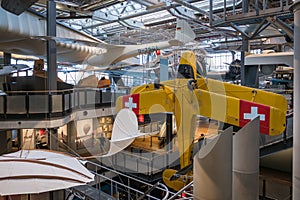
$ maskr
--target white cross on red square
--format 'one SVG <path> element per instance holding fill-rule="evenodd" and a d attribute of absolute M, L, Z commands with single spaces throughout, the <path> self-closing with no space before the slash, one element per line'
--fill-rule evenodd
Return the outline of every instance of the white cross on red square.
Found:
<path fill-rule="evenodd" d="M 125 108 L 127 108 L 133 111 L 134 113 L 139 114 L 139 94 L 134 94 L 132 95 L 127 95 L 123 96 L 123 103 L 122 107 Z"/>
<path fill-rule="evenodd" d="M 128 102 L 125 102 L 125 107 L 129 108 L 131 111 L 133 108 L 137 108 L 137 104 L 135 103 L 133 103 L 133 98 L 131 97 L 130 96 Z"/>
<path fill-rule="evenodd" d="M 248 122 L 259 116 L 260 120 L 260 132 L 265 134 L 269 134 L 270 120 L 270 107 L 265 105 L 260 104 L 253 102 L 242 100 L 240 100 L 240 105 L 239 122 L 239 126 L 241 127 L 245 126 Z"/>
<path fill-rule="evenodd" d="M 255 106 L 251 106 L 251 113 L 244 113 L 244 119 L 248 119 L 252 120 L 256 118 L 258 115 L 261 121 L 265 121 L 265 115 L 263 114 L 259 114 L 258 111 L 258 107 Z"/>

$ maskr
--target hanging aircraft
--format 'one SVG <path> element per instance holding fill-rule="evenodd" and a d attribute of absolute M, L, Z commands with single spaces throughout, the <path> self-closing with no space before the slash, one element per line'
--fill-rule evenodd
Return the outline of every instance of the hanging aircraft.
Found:
<path fill-rule="evenodd" d="M 86 64 L 99 67 L 107 67 L 110 65 L 131 57 L 141 54 L 147 53 L 161 49 L 181 45 L 194 40 L 195 34 L 187 22 L 183 20 L 178 20 L 174 39 L 167 41 L 136 45 L 112 45 L 104 42 L 98 39 L 70 28 L 58 22 L 56 28 L 56 37 L 47 37 L 46 28 L 46 20 L 40 20 L 44 17 L 31 11 L 26 11 L 18 15 L 13 14 L 0 7 L 0 36 L 0 51 L 8 53 L 15 53 L 23 55 L 33 55 L 42 58 L 46 58 L 47 53 L 46 48 L 47 40 L 52 40 L 56 41 L 56 49 L 57 61 L 62 62 L 67 62 L 81 64 Z"/>
<path fill-rule="evenodd" d="M 196 55 L 191 51 L 187 51 L 182 53 L 176 79 L 153 84 L 148 84 L 132 88 L 130 94 L 118 98 L 116 102 L 116 111 L 126 108 L 131 109 L 137 116 L 141 115 L 157 113 L 174 113 L 176 120 L 177 134 L 181 173 L 183 172 L 189 177 L 191 172 L 187 169 L 191 169 L 193 150 L 195 127 L 196 129 L 196 116 L 199 115 L 238 127 L 242 127 L 257 116 L 260 118 L 260 132 L 269 135 L 276 135 L 281 134 L 285 130 L 286 122 L 287 102 L 284 96 L 277 94 L 257 89 L 228 83 L 206 78 L 198 74 L 196 68 Z M 177 174 L 177 170 L 171 169 L 166 169 L 163 174 L 163 180 L 167 185 L 175 190 L 180 190 L 186 183 L 182 180 L 173 176 Z"/>
<path fill-rule="evenodd" d="M 47 0 L 38 1 L 40 0 L 16 0 L 12 1 L 8 0 L 2 0 L 1 3 L 1 7 L 6 10 L 17 15 L 19 15 L 21 14 L 28 9 L 35 3 L 39 1 L 39 3 L 47 4 L 46 3 Z M 94 1 L 90 0 L 55 0 L 56 3 L 67 5 L 68 7 L 72 7 L 77 8 L 87 3 L 91 3 Z"/>
<path fill-rule="evenodd" d="M 6 75 L 16 72 L 23 70 L 30 69 L 30 67 L 24 64 L 14 64 L 16 65 L 10 64 L 12 65 L 8 65 L 0 66 L 0 76 L 5 75 Z"/>

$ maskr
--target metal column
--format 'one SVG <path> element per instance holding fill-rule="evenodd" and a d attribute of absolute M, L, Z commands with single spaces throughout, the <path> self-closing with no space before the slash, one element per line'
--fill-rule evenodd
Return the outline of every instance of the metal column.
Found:
<path fill-rule="evenodd" d="M 56 53 L 56 44 L 55 40 L 48 40 L 47 43 L 47 82 L 48 90 L 56 90 L 57 88 L 57 77 L 56 60 L 57 62 Z M 47 0 L 47 36 L 56 37 L 56 4 L 53 0 L 49 0 L 48 2 Z"/>
<path fill-rule="evenodd" d="M 170 151 L 172 148 L 172 144 L 173 128 L 173 114 L 171 113 L 167 113 L 166 122 L 166 137 L 167 151 Z"/>
<path fill-rule="evenodd" d="M 242 36 L 242 44 L 241 61 L 241 85 L 246 85 L 246 79 L 245 75 L 246 77 L 245 62 L 245 57 L 247 52 L 249 52 L 249 40 L 244 36 Z"/>
<path fill-rule="evenodd" d="M 241 85 L 246 85 L 246 83 L 245 78 L 246 80 L 245 74 L 246 76 L 245 67 L 245 57 L 247 52 L 249 52 L 249 42 L 248 38 L 244 35 L 242 35 L 242 44 L 241 61 Z M 248 11 L 249 1 L 247 0 L 243 0 L 242 3 L 242 9 L 243 13 L 247 13 Z"/>
<path fill-rule="evenodd" d="M 160 60 L 160 82 L 163 81 L 165 81 L 169 79 L 168 70 L 168 59 L 162 58 Z"/>
<path fill-rule="evenodd" d="M 4 57 L 3 61 L 4 65 L 10 65 L 11 63 L 11 53 L 5 53 L 4 51 Z"/>
<path fill-rule="evenodd" d="M 57 128 L 50 128 L 48 134 L 48 138 L 49 148 L 50 150 L 54 150 L 57 151 L 59 149 L 58 138 Z"/>
<path fill-rule="evenodd" d="M 298 110 L 300 110 L 300 37 L 300 0 L 296 0 L 293 6 L 294 16 L 294 100 L 293 104 L 294 108 L 293 129 L 293 180 L 293 200 L 300 199 L 300 154 L 299 156 L 300 148 L 300 142 L 299 144 L 300 136 L 300 129 L 299 116 L 300 114 Z"/>
<path fill-rule="evenodd" d="M 57 90 L 57 75 L 56 60 L 57 62 L 56 53 L 56 44 L 55 40 L 48 40 L 47 43 L 47 85 L 49 93 L 50 94 L 52 90 Z M 47 3 L 47 36 L 56 37 L 56 3 L 52 0 L 48 0 Z M 50 129 L 49 135 L 50 149 L 53 150 L 58 150 L 57 131 L 56 129 Z M 52 191 L 48 194 L 50 194 L 50 200 L 60 199 L 58 198 L 61 197 L 60 193 L 56 191 Z"/>

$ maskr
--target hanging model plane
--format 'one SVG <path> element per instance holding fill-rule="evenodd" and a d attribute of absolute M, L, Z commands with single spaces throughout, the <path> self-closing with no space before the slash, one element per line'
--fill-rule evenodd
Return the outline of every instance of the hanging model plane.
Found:
<path fill-rule="evenodd" d="M 33 4 L 38 2 L 39 1 L 39 3 L 43 3 L 45 4 L 47 0 L 14 0 L 15 1 L 7 0 L 2 0 L 1 3 L 1 7 L 6 10 L 17 15 L 19 15 L 21 14 L 32 6 Z M 78 7 L 83 5 L 87 3 L 97 3 L 92 1 L 94 0 L 54 0 L 55 2 L 68 6 L 68 8 L 72 8 L 77 9 Z"/>
<path fill-rule="evenodd" d="M 170 112 L 175 115 L 177 128 L 178 146 L 180 157 L 180 166 L 182 170 L 189 169 L 192 163 L 194 136 L 196 125 L 196 116 L 200 115 L 239 127 L 243 127 L 251 120 L 258 116 L 260 119 L 260 132 L 269 135 L 276 135 L 280 134 L 285 130 L 286 122 L 287 102 L 284 96 L 277 94 L 243 86 L 236 85 L 203 77 L 197 73 L 196 66 L 196 55 L 191 51 L 187 51 L 182 53 L 176 79 L 153 84 L 148 84 L 132 88 L 130 94 L 118 98 L 116 102 L 116 110 L 118 111 L 124 108 L 129 108 L 137 115 Z M 181 189 L 187 183 L 173 176 L 178 172 L 173 169 L 166 169 L 163 174 L 164 181 L 167 185 L 175 190 Z"/>
<path fill-rule="evenodd" d="M 0 76 L 5 75 L 6 75 L 16 72 L 23 70 L 30 69 L 30 67 L 24 64 L 16 64 L 14 65 L 8 65 L 0 66 Z"/>
<path fill-rule="evenodd" d="M 46 22 L 45 18 L 37 13 L 26 11 L 18 15 L 13 14 L 0 7 L 0 36 L 0 51 L 8 53 L 14 53 L 24 55 L 33 55 L 42 58 L 46 58 L 46 46 L 47 40 L 56 40 L 56 50 L 57 60 L 60 62 L 66 62 L 82 64 L 87 64 L 99 67 L 107 67 L 110 65 L 131 57 L 160 49 L 181 45 L 194 40 L 195 34 L 187 22 L 183 20 L 178 20 L 174 39 L 167 41 L 136 45 L 111 45 L 86 34 L 74 30 L 60 23 L 57 23 L 56 30 L 56 37 L 47 37 L 46 28 Z"/>

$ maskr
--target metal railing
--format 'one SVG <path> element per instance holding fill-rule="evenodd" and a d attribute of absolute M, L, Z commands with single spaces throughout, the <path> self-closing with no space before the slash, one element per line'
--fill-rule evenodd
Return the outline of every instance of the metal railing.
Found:
<path fill-rule="evenodd" d="M 281 134 L 276 136 L 263 135 L 262 133 L 260 136 L 260 147 L 261 153 L 260 151 L 261 156 L 264 156 L 270 154 L 268 153 L 273 153 L 284 149 L 292 147 L 293 133 L 293 119 L 292 115 L 286 117 L 286 127 L 285 131 Z"/>
<path fill-rule="evenodd" d="M 110 107 L 114 106 L 115 99 L 119 96 L 125 93 L 117 93 L 116 91 L 112 91 L 108 90 L 104 91 L 100 89 L 94 88 L 73 88 L 75 89 L 52 91 L 19 91 L 9 92 L 0 95 L 0 120 L 7 119 L 16 119 L 37 118 L 41 120 L 46 118 L 61 117 L 69 115 L 72 111 L 87 108 L 93 109 L 94 108 L 106 107 Z"/>
<path fill-rule="evenodd" d="M 143 151 L 135 152 L 123 151 L 109 157 L 102 157 L 98 158 L 99 162 L 100 162 L 106 166 L 108 166 L 120 171 L 131 173 L 139 174 L 147 176 L 152 176 L 163 171 L 164 169 L 172 167 L 179 165 L 179 152 L 175 150 L 169 150 L 171 151 L 155 152 L 149 152 Z"/>
<path fill-rule="evenodd" d="M 76 187 L 68 189 L 66 192 L 70 194 L 72 193 L 76 196 L 81 199 L 129 199 L 135 199 L 140 200 L 144 199 L 151 200 L 162 200 L 185 199 L 193 199 L 193 181 L 186 185 L 182 189 L 175 193 L 176 192 L 169 191 L 168 187 L 159 181 L 153 184 L 149 183 L 110 168 L 90 161 L 85 161 L 85 165 L 95 176 L 95 180 L 87 185 L 87 187 Z M 95 192 L 91 192 L 92 189 Z M 90 195 L 93 193 L 95 195 Z"/>
<path fill-rule="evenodd" d="M 170 195 L 174 195 L 174 193 L 170 192 L 167 187 L 163 184 L 159 182 L 155 184 L 151 184 L 133 177 L 112 169 L 96 163 L 89 161 L 87 161 L 85 165 L 95 176 L 95 181 L 91 184 L 95 189 L 104 191 L 106 193 L 121 199 L 138 199 L 139 197 L 143 197 L 143 199 L 154 200 L 168 199 Z M 103 190 L 104 186 L 107 189 Z M 119 197 L 122 196 L 122 198 Z"/>

